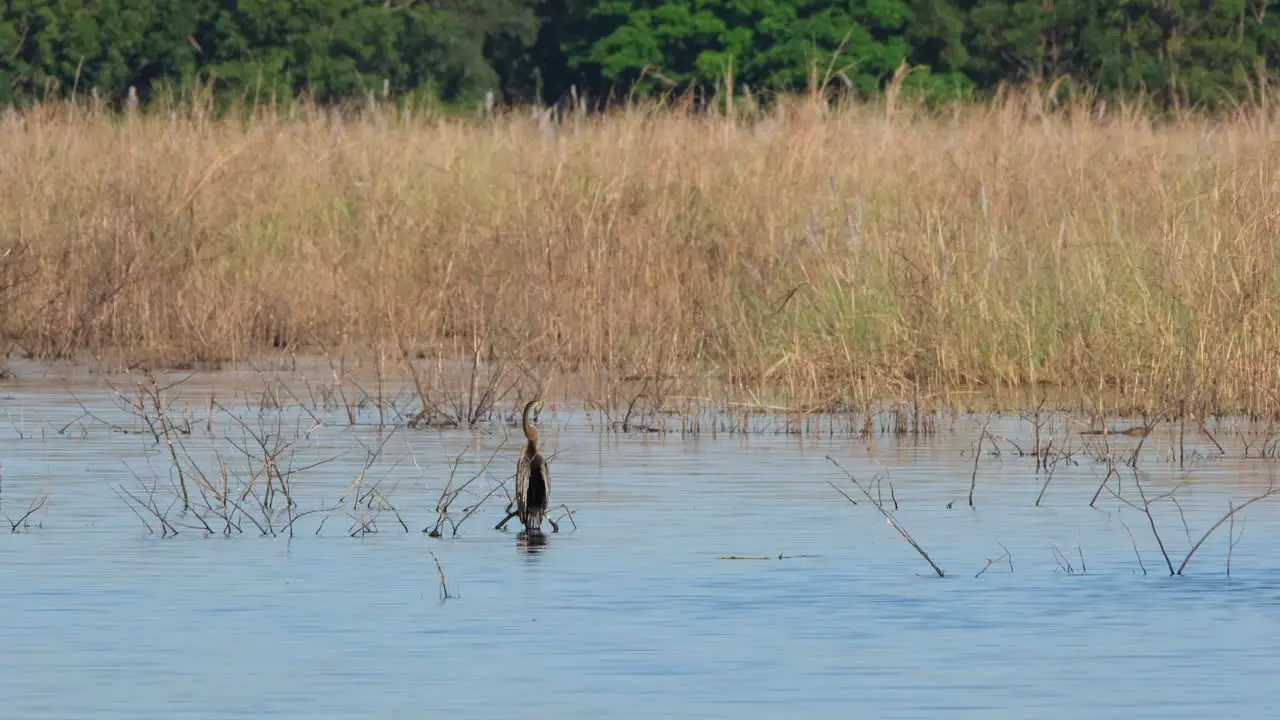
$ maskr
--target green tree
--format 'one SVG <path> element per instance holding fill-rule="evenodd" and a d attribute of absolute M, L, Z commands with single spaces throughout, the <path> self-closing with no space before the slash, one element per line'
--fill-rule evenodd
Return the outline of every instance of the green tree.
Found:
<path fill-rule="evenodd" d="M 405 12 L 399 49 L 407 70 L 404 81 L 407 86 L 430 86 L 436 88 L 441 98 L 449 101 L 476 100 L 487 91 L 493 91 L 508 100 L 526 100 L 532 88 L 533 70 L 525 60 L 528 49 L 537 37 L 538 24 L 532 3 L 527 0 L 440 0 L 434 3 L 417 5 Z"/>
<path fill-rule="evenodd" d="M 588 13 L 598 29 L 608 30 L 573 62 L 594 64 L 604 79 L 638 83 L 652 89 L 663 83 L 711 86 L 731 70 L 735 78 L 758 88 L 795 91 L 805 87 L 814 68 L 821 74 L 830 68 L 851 86 L 864 91 L 874 90 L 911 52 L 904 32 L 914 13 L 906 0 L 798 0 L 790 3 L 782 0 L 605 0 Z"/>
<path fill-rule="evenodd" d="M 505 90 L 507 82 L 523 73 L 532 78 L 527 49 L 538 31 L 533 0 L 433 0 L 197 0 L 177 3 L 164 0 L 7 0 L 0 12 L 0 101 L 13 102 L 42 96 L 47 89 L 60 94 L 97 88 L 108 96 L 122 99 L 129 86 L 136 86 L 145 101 L 156 88 L 178 88 L 212 77 L 220 97 L 269 96 L 288 98 L 307 91 L 323 103 L 380 91 L 386 82 L 395 92 L 437 92 L 447 100 L 475 99 L 488 90 Z M 518 87 L 507 94 L 517 100 Z"/>
<path fill-rule="evenodd" d="M 1276 38 L 1275 21 L 1265 27 L 1266 13 L 1254 13 L 1246 0 L 1226 0 L 1212 3 L 1160 0 L 981 0 L 969 8 L 966 44 L 971 54 L 967 72 L 979 86 L 990 87 L 1004 80 L 1044 80 L 1056 76 L 1068 76 L 1105 91 L 1148 92 L 1160 99 L 1212 105 L 1243 91 L 1256 62 L 1266 57 L 1268 38 Z"/>
<path fill-rule="evenodd" d="M 395 16 L 382 6 L 347 0 L 238 0 L 209 8 L 196 38 L 202 50 L 202 71 L 213 78 L 222 94 L 263 94 L 286 99 L 307 91 L 322 103 L 382 88 L 383 80 L 396 72 L 397 22 Z"/>

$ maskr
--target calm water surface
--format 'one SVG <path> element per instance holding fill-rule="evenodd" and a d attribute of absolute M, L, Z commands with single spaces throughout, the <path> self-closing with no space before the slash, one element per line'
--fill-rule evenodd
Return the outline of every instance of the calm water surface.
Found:
<path fill-rule="evenodd" d="M 49 498 L 26 529 L 0 535 L 0 706 L 10 718 L 459 717 L 1266 717 L 1275 705 L 1269 685 L 1280 658 L 1280 501 L 1258 503 L 1237 516 L 1231 578 L 1226 577 L 1227 526 L 1210 538 L 1181 578 L 1170 578 L 1145 516 L 1104 491 L 1096 509 L 1087 506 L 1105 471 L 1082 454 L 1079 466 L 1059 467 L 1039 509 L 1033 505 L 1044 478 L 1027 458 L 983 456 L 973 510 L 966 504 L 980 420 L 965 417 L 933 438 L 807 439 L 786 435 L 603 435 L 582 409 L 549 408 L 540 420 L 553 463 L 553 499 L 577 511 L 545 548 L 524 548 L 513 531 L 493 531 L 507 499 L 501 490 L 444 540 L 425 536 L 454 457 L 464 453 L 457 480 L 466 480 L 507 440 L 490 467 L 454 504 L 455 519 L 515 470 L 516 429 L 500 425 L 490 434 L 398 430 L 365 476 L 393 502 L 411 532 L 383 511 L 373 533 L 351 538 L 355 512 L 317 513 L 298 521 L 296 537 L 212 536 L 181 525 L 177 538 L 152 536 L 116 492 L 159 481 L 158 498 L 173 501 L 167 450 L 144 435 L 119 433 L 87 418 L 65 388 L 0 386 L 0 503 L 13 521 L 40 495 Z M 1169 440 L 1153 434 L 1144 451 L 1145 489 L 1151 496 L 1186 481 L 1173 503 L 1156 505 L 1156 522 L 1176 567 L 1195 538 L 1268 481 L 1269 464 L 1235 459 L 1196 462 L 1186 471 L 1169 462 Z M 295 466 L 347 454 L 294 476 L 300 511 L 335 504 L 360 473 L 366 456 L 353 436 L 374 447 L 386 433 L 366 424 L 351 431 L 333 411 L 318 428 L 305 413 L 241 408 L 247 423 L 299 440 Z M 826 483 L 830 480 L 865 501 L 825 455 L 831 454 L 864 482 L 888 470 L 899 507 L 895 515 L 947 574 L 940 580 L 869 502 L 853 506 Z M 183 442 L 205 470 L 246 465 L 233 446 L 246 440 L 243 429 L 223 418 L 209 435 L 201 425 Z M 108 391 L 81 387 L 75 394 L 102 421 L 135 426 Z M 996 429 L 1026 446 L 1025 428 L 1011 419 Z M 453 597 L 443 601 L 433 552 Z M 1120 493 L 1136 501 L 1132 478 L 1125 474 Z"/>

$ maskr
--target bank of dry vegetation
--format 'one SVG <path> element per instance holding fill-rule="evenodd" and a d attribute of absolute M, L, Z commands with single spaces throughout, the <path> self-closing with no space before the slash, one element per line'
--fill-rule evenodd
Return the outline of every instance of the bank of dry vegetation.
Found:
<path fill-rule="evenodd" d="M 893 102 L 827 108 L 804 97 L 755 114 L 694 114 L 678 105 L 552 117 L 521 109 L 482 121 L 412 115 L 387 106 L 341 115 L 317 108 L 259 109 L 251 118 L 214 118 L 196 107 L 121 117 L 61 104 L 9 115 L 0 132 L 0 327 L 13 352 L 47 359 L 87 355 L 157 364 L 217 363 L 265 351 L 377 353 L 393 358 L 459 357 L 598 378 L 714 378 L 798 407 L 818 408 L 879 398 L 945 398 L 950 393 L 1012 387 L 1054 389 L 1084 402 L 1106 394 L 1136 409 L 1275 412 L 1280 408 L 1280 307 L 1276 233 L 1280 230 L 1280 144 L 1266 107 L 1214 119 L 1194 115 L 1158 120 L 1144 110 L 1083 100 L 1053 107 L 1033 93 L 1015 93 L 992 104 L 928 112 Z"/>

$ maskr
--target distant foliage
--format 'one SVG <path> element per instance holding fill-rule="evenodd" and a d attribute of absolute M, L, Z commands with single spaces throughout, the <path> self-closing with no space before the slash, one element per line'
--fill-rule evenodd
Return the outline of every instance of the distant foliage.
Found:
<path fill-rule="evenodd" d="M 910 49 L 903 31 L 912 14 L 904 0 L 874 0 L 864 3 L 838 3 L 815 1 L 784 2 L 780 0 L 674 0 L 609 0 L 597 3 L 590 13 L 613 31 L 590 44 L 585 60 L 597 63 L 604 78 L 652 82 L 640 74 L 648 67 L 660 72 L 667 82 L 711 84 L 730 75 L 755 87 L 785 89 L 804 87 L 811 69 L 831 70 L 849 85 L 870 91 L 908 55 Z"/>
<path fill-rule="evenodd" d="M 1061 77 L 1108 93 L 1145 93 L 1168 104 L 1226 105 L 1260 92 L 1280 50 L 1280 4 L 1262 0 L 1195 2 L 1158 0 L 521 0 L 8 0 L 0 8 L 0 104 L 24 104 L 40 98 L 93 93 L 119 104 L 133 85 L 143 101 L 208 86 L 222 99 L 290 99 L 306 93 L 321 102 L 360 99 L 372 92 L 473 104 L 492 91 L 498 100 L 556 102 L 572 90 L 595 97 L 623 97 L 696 87 L 708 92 L 723 91 L 731 79 L 735 91 L 804 91 L 815 78 L 864 94 L 878 93 L 903 63 L 912 69 L 904 88 L 934 100 L 992 91 L 1002 83 L 1047 82 Z"/>
<path fill-rule="evenodd" d="M 144 100 L 160 89 L 185 89 L 210 83 L 219 96 L 288 99 L 307 92 L 320 102 L 363 97 L 369 92 L 424 93 L 446 101 L 466 100 L 503 90 L 502 74 L 537 38 L 538 23 L 529 0 L 391 0 L 375 2 L 356 0 L 201 0 L 182 2 L 159 0 L 7 0 L 0 18 L 0 102 L 21 103 L 52 94 L 84 93 L 93 90 L 119 100 L 134 85 Z"/>
<path fill-rule="evenodd" d="M 963 41 L 969 50 L 968 74 L 978 85 L 989 86 L 1002 80 L 1019 78 L 1037 80 L 1058 76 L 1071 76 L 1106 90 L 1144 91 L 1169 101 L 1214 104 L 1246 92 L 1276 52 L 1280 34 L 1280 9 L 1273 3 L 1254 0 L 1224 0 L 1212 2 L 1192 2 L 1141 0 L 1025 0 L 1017 2 L 980 1 L 971 5 Z"/>

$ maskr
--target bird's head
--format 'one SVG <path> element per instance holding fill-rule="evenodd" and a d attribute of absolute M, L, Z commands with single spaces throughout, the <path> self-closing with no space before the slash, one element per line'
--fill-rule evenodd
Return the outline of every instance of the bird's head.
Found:
<path fill-rule="evenodd" d="M 539 397 L 527 402 L 525 409 L 524 414 L 535 422 L 539 416 L 545 400 Z"/>

